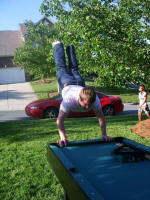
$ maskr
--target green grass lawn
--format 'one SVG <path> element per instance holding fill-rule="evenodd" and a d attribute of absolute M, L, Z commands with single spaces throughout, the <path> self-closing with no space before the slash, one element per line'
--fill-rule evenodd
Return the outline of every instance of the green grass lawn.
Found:
<path fill-rule="evenodd" d="M 55 119 L 42 119 L 40 120 L 31 120 L 11 122 L 0 122 L 0 151 L 1 155 L 0 164 L 0 200 L 47 200 L 59 200 L 63 199 L 63 190 L 47 161 L 46 156 L 46 145 L 50 142 L 56 142 L 59 138 Z M 101 134 L 97 119 L 95 117 L 91 118 L 70 118 L 65 121 L 66 130 L 69 141 L 92 139 L 99 138 Z M 150 139 L 144 139 L 130 132 L 132 126 L 137 123 L 137 115 L 129 115 L 127 116 L 114 116 L 106 118 L 107 130 L 108 135 L 113 137 L 120 136 L 128 138 L 145 145 L 150 146 Z M 121 97 L 124 103 L 127 102 L 137 102 L 137 91 L 132 89 L 120 88 L 115 88 L 111 89 L 107 88 L 102 88 L 91 82 L 87 82 L 86 84 L 93 87 L 98 90 L 110 95 L 116 95 Z M 51 78 L 49 82 L 45 83 L 34 81 L 31 84 L 39 99 L 48 97 L 48 93 L 55 92 L 57 91 L 57 83 L 55 78 Z"/>
<path fill-rule="evenodd" d="M 123 103 L 137 103 L 138 101 L 138 91 L 137 89 L 125 88 L 116 88 L 118 87 L 111 88 L 107 88 L 101 87 L 95 83 L 91 81 L 87 81 L 86 84 L 88 86 L 92 87 L 98 91 L 102 92 L 109 95 L 118 96 L 122 98 Z M 31 84 L 36 94 L 39 99 L 43 98 L 47 98 L 48 97 L 48 93 L 52 92 L 56 92 L 57 90 L 57 83 L 56 78 L 51 78 L 49 83 L 44 83 L 36 81 L 31 82 Z M 148 101 L 150 101 L 150 95 L 148 98 Z"/>
<path fill-rule="evenodd" d="M 63 190 L 56 177 L 50 167 L 47 161 L 46 156 L 46 144 L 50 142 L 55 142 L 59 139 L 55 119 L 44 119 L 40 120 L 31 120 L 11 122 L 0 122 L 0 153 L 1 157 L 0 162 L 0 200 L 56 200 L 63 199 Z M 78 140 L 93 139 L 101 137 L 100 130 L 97 119 L 95 117 L 91 118 L 70 118 L 65 121 L 66 130 L 69 141 Z M 143 144 L 150 146 L 150 139 L 144 139 L 130 132 L 130 128 L 137 123 L 137 115 L 129 115 L 127 116 L 114 116 L 106 118 L 107 128 L 107 134 L 113 137 L 118 136 L 123 136 Z"/>
<path fill-rule="evenodd" d="M 38 81 L 36 81 L 30 82 L 32 87 L 34 90 L 34 91 L 39 99 L 44 98 L 48 98 L 48 93 L 51 92 L 56 92 L 57 90 L 57 83 L 56 78 L 52 78 L 50 79 L 46 82 L 45 83 Z"/>

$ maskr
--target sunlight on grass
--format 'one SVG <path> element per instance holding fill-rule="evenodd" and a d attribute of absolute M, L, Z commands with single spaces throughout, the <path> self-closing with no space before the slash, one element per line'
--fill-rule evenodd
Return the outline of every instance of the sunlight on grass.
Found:
<path fill-rule="evenodd" d="M 1 155 L 0 164 L 0 199 L 7 200 L 11 200 L 13 199 L 18 200 L 22 199 L 24 200 L 28 199 L 37 200 L 59 200 L 63 199 L 63 190 L 59 182 L 50 167 L 47 161 L 46 154 L 46 147 L 47 143 L 56 142 L 59 138 L 55 119 L 46 120 L 31 120 L 12 122 L 0 122 L 0 151 Z M 79 140 L 93 139 L 100 138 L 101 135 L 98 120 L 94 117 L 90 118 L 70 118 L 65 121 L 67 136 L 70 141 Z M 150 139 L 144 139 L 130 132 L 132 126 L 137 123 L 137 117 L 138 116 L 134 115 L 126 116 L 115 116 L 106 118 L 107 126 L 107 134 L 113 137 L 120 136 L 126 137 L 133 140 L 146 145 L 150 146 Z"/>

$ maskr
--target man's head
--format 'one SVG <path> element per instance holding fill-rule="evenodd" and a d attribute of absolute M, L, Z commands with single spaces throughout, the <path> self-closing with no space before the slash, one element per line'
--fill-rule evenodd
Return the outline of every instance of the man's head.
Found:
<path fill-rule="evenodd" d="M 95 91 L 91 88 L 86 87 L 84 88 L 80 91 L 79 98 L 79 103 L 81 107 L 88 109 L 91 105 L 91 104 L 95 102 L 96 96 L 96 95 Z"/>

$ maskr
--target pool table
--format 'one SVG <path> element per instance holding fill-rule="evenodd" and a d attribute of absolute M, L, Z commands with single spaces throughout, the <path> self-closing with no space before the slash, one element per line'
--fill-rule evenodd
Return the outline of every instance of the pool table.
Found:
<path fill-rule="evenodd" d="M 65 199 L 70 200 L 150 200 L 150 148 L 123 137 L 115 137 L 112 142 L 107 142 L 101 139 L 91 140 L 75 141 L 71 142 L 65 147 L 59 147 L 56 143 L 52 143 L 47 145 L 47 158 L 49 163 L 59 180 L 64 189 L 65 193 Z M 136 153 L 140 153 L 139 158 L 130 156 L 133 152 Z M 121 150 L 123 146 L 125 150 Z"/>

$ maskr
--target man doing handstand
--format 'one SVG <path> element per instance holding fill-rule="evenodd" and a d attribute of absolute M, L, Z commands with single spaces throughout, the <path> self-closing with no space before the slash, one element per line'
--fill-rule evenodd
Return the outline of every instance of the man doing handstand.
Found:
<path fill-rule="evenodd" d="M 70 111 L 79 112 L 85 112 L 90 110 L 93 109 L 98 119 L 102 134 L 102 138 L 108 141 L 110 141 L 112 138 L 106 135 L 106 126 L 104 116 L 102 110 L 101 104 L 99 99 L 95 92 L 92 88 L 85 87 L 85 83 L 81 76 L 79 75 L 78 70 L 78 66 L 76 58 L 74 46 L 73 45 L 67 46 L 66 50 L 68 58 L 69 66 L 69 72 L 66 67 L 66 62 L 64 48 L 62 43 L 58 42 L 55 42 L 52 44 L 53 48 L 53 53 L 56 65 L 57 78 L 59 86 L 61 90 L 63 100 L 60 106 L 59 113 L 57 120 L 57 124 L 60 137 L 59 144 L 62 145 L 67 145 L 68 140 L 67 140 L 65 131 L 64 122 L 65 119 L 68 115 Z"/>

